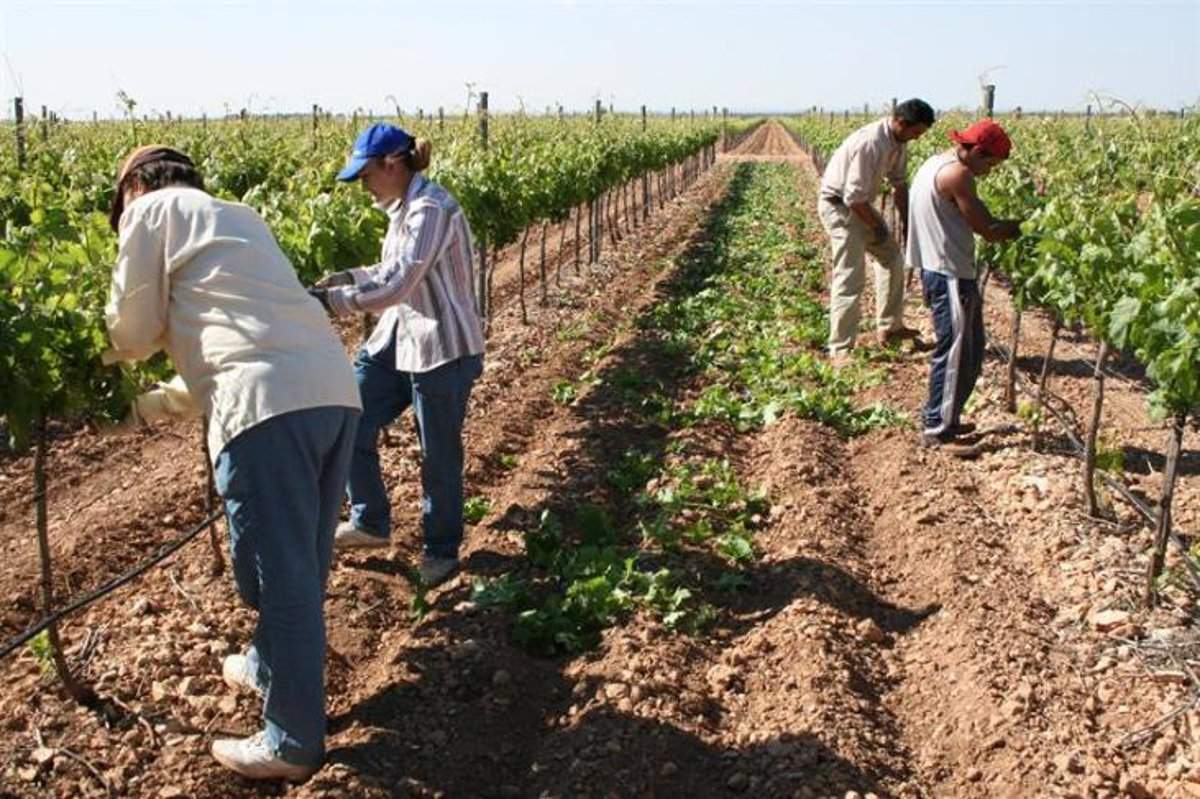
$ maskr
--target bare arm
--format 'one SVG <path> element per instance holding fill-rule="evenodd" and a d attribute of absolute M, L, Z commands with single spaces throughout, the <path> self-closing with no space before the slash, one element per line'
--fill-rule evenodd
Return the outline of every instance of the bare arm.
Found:
<path fill-rule="evenodd" d="M 909 198 L 908 185 L 906 182 L 893 185 L 894 199 L 896 210 L 899 216 L 901 228 L 906 238 L 908 227 L 908 202 Z"/>
<path fill-rule="evenodd" d="M 963 164 L 951 164 L 939 173 L 936 180 L 938 190 L 948 195 L 952 198 L 974 232 L 989 242 L 997 242 L 1012 239 L 1019 235 L 1020 220 L 1000 220 L 993 217 L 976 193 L 974 176 Z"/>
<path fill-rule="evenodd" d="M 848 206 L 853 214 L 859 218 L 868 228 L 875 230 L 886 225 L 886 223 L 876 209 L 868 202 L 855 202 Z"/>

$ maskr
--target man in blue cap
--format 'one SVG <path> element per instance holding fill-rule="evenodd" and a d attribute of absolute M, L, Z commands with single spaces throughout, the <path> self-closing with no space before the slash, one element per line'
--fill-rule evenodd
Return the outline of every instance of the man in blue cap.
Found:
<path fill-rule="evenodd" d="M 351 517 L 336 530 L 336 548 L 387 547 L 391 523 L 388 494 L 381 475 L 377 441 L 379 431 L 411 406 L 416 417 L 421 447 L 423 554 L 419 569 L 424 584 L 432 586 L 444 581 L 458 571 L 458 554 L 463 536 L 463 454 L 462 430 L 471 388 L 483 369 L 484 336 L 474 294 L 473 242 L 468 222 L 459 204 L 446 190 L 421 174 L 430 162 L 430 144 L 391 124 L 374 124 L 358 136 L 345 168 L 337 176 L 340 181 L 359 181 L 390 219 L 379 263 L 332 274 L 320 280 L 313 291 L 333 314 L 381 313 L 379 323 L 355 359 L 355 371 L 364 409 L 358 428 L 348 482 Z"/>

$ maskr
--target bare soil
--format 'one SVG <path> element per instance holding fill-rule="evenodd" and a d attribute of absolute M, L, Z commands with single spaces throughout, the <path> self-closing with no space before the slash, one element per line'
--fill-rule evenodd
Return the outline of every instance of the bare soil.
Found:
<path fill-rule="evenodd" d="M 220 659 L 245 645 L 253 621 L 226 576 L 214 578 L 203 542 L 72 620 L 65 628 L 71 660 L 111 704 L 107 718 L 68 703 L 28 650 L 0 664 L 0 796 L 296 797 L 495 796 L 1043 797 L 1200 796 L 1200 711 L 1188 660 L 1200 658 L 1193 594 L 1171 586 L 1160 610 L 1143 611 L 1138 596 L 1150 536 L 1116 500 L 1108 523 L 1083 517 L 1075 463 L 1052 432 L 1043 453 L 1032 452 L 1025 426 L 1000 408 L 1001 363 L 989 358 L 971 411 L 986 432 L 972 461 L 917 447 L 913 429 L 892 428 L 847 441 L 819 424 L 792 418 L 747 434 L 716 424 L 671 431 L 630 412 L 608 381 L 585 387 L 569 405 L 553 401 L 554 387 L 591 370 L 641 369 L 678 397 L 700 390 L 699 379 L 644 347 L 633 321 L 676 288 L 672 276 L 706 249 L 705 224 L 727 193 L 738 160 L 793 162 L 808 205 L 806 234 L 821 243 L 811 166 L 782 129 L 769 122 L 667 206 L 578 274 L 569 263 L 542 305 L 536 285 L 527 290 L 532 323 L 523 326 L 511 298 L 500 304 L 467 425 L 467 494 L 490 499 L 489 514 L 468 533 L 463 574 L 430 596 L 432 611 L 414 622 L 406 570 L 418 554 L 419 449 L 406 420 L 386 436 L 381 453 L 397 522 L 393 548 L 381 554 L 338 556 L 327 607 L 330 738 L 327 765 L 303 786 L 256 785 L 223 773 L 206 754 L 212 736 L 256 730 L 258 707 L 221 684 Z M 509 619 L 470 602 L 470 582 L 513 569 L 523 549 L 520 535 L 541 513 L 605 497 L 604 473 L 633 441 L 665 451 L 684 448 L 728 458 L 744 483 L 765 487 L 771 506 L 754 538 L 759 555 L 746 590 L 720 600 L 719 618 L 700 635 L 673 634 L 641 614 L 607 632 L 598 648 L 577 657 L 537 658 L 512 643 Z M 75 594 L 123 570 L 203 517 L 203 473 L 197 429 L 161 428 L 131 439 L 105 439 L 83 431 L 59 431 L 51 451 L 51 532 L 62 594 Z M 36 617 L 29 459 L 0 462 L 1 635 L 14 634 Z M 1147 419 L 1141 386 L 1111 380 L 1105 418 L 1111 445 L 1126 449 L 1125 481 L 1153 498 L 1158 487 L 1163 431 Z M 919 353 L 899 352 L 876 359 L 886 377 L 862 396 L 914 413 L 923 400 L 928 367 Z M 1082 338 L 1057 350 L 1053 386 L 1084 416 L 1089 346 Z M 1185 531 L 1200 528 L 1195 435 L 1188 439 L 1175 519 Z M 1049 334 L 1044 320 L 1026 318 L 1023 369 L 1036 371 Z M 988 287 L 988 325 L 997 334 L 1008 330 L 1003 289 Z M 906 322 L 929 330 L 925 312 L 913 298 Z"/>

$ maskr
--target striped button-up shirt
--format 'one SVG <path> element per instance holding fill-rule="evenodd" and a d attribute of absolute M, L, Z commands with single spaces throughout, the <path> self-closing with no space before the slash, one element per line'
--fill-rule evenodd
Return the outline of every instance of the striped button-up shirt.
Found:
<path fill-rule="evenodd" d="M 405 197 L 386 208 L 390 221 L 379 264 L 350 270 L 354 285 L 331 288 L 328 295 L 331 307 L 339 316 L 359 311 L 383 314 L 365 347 L 375 356 L 395 342 L 395 368 L 401 371 L 422 373 L 464 356 L 484 353 L 483 327 L 475 306 L 472 236 L 465 215 L 455 199 L 443 188 L 419 174 L 414 176 Z"/>
<path fill-rule="evenodd" d="M 846 205 L 862 202 L 873 203 L 878 195 L 882 179 L 886 177 L 894 186 L 906 183 L 907 155 L 906 144 L 896 139 L 891 130 L 890 119 L 885 118 L 863 126 L 847 137 L 831 156 L 823 173 L 820 190 L 821 196 L 839 199 Z"/>

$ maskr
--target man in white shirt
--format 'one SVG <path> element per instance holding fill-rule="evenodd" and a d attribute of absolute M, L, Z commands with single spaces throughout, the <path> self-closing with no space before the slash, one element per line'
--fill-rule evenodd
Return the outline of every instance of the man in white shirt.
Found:
<path fill-rule="evenodd" d="M 251 207 L 210 197 L 189 157 L 175 150 L 156 145 L 135 149 L 120 171 L 110 219 L 120 244 L 105 316 L 114 348 L 109 359 L 139 360 L 165 349 L 182 379 L 168 403 L 180 415 L 206 415 L 217 488 L 226 505 L 235 582 L 242 598 L 260 614 L 249 651 L 225 658 L 222 675 L 229 684 L 263 695 L 264 731 L 248 738 L 215 740 L 211 752 L 221 764 L 249 778 L 303 780 L 320 767 L 324 757 L 325 718 L 323 598 L 332 556 L 333 539 L 361 406 L 349 360 L 319 304 L 309 296 L 261 218 Z"/>
<path fill-rule="evenodd" d="M 915 331 L 903 326 L 904 259 L 884 219 L 874 207 L 883 178 L 892 184 L 897 211 L 903 221 L 907 215 L 907 143 L 922 136 L 934 122 L 934 112 L 926 102 L 913 98 L 898 105 L 892 116 L 865 125 L 846 138 L 829 159 L 822 176 L 818 202 L 819 217 L 830 238 L 833 258 L 830 310 L 829 354 L 836 363 L 843 360 L 855 344 L 860 318 L 859 298 L 865 281 L 865 253 L 870 253 L 876 260 L 877 341 L 882 347 L 889 339 L 915 337 Z"/>

